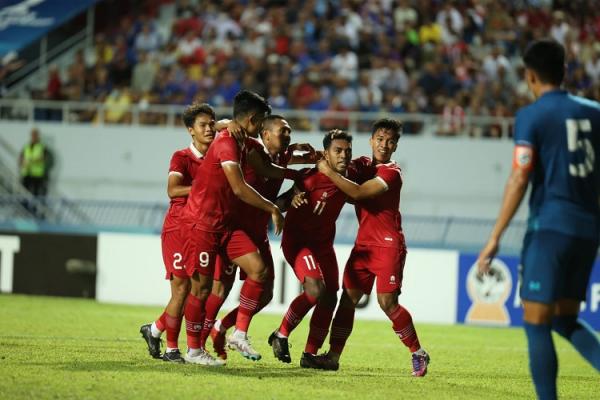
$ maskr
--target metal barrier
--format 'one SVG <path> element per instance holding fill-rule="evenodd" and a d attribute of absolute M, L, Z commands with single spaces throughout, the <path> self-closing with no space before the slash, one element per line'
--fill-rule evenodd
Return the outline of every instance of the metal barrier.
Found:
<path fill-rule="evenodd" d="M 62 198 L 48 198 L 39 200 L 49 211 L 50 219 L 37 218 L 34 214 L 22 213 L 0 212 L 0 228 L 18 230 L 25 226 L 27 230 L 95 233 L 101 231 L 114 231 L 148 233 L 160 233 L 167 205 L 163 203 L 148 203 L 121 201 L 81 200 L 70 200 Z M 408 247 L 422 247 L 456 249 L 467 251 L 478 251 L 484 244 L 493 226 L 494 220 L 453 217 L 436 217 L 407 215 L 403 217 L 403 227 Z M 353 208 L 345 207 L 338 219 L 336 242 L 343 243 L 351 243 L 355 240 L 358 224 Z M 526 222 L 514 220 L 503 237 L 502 248 L 504 254 L 518 254 L 526 229 Z M 0 195 L 0 210 L 8 210 L 18 208 L 23 200 L 22 196 Z"/>
<path fill-rule="evenodd" d="M 134 104 L 127 106 L 90 102 L 79 102 L 20 99 L 0 99 L 0 118 L 4 120 L 14 120 L 34 122 L 55 122 L 64 124 L 89 123 L 99 126 L 115 124 L 172 127 L 181 125 L 181 115 L 186 107 L 178 105 L 146 105 Z M 415 134 L 430 135 L 441 134 L 446 136 L 457 135 L 479 135 L 483 132 L 497 132 L 495 137 L 508 138 L 512 135 L 513 118 L 482 116 L 465 116 L 464 124 L 451 134 L 441 132 L 446 123 L 442 115 L 408 113 L 396 114 L 384 112 L 352 112 L 295 110 L 275 110 L 275 112 L 286 116 L 296 131 L 314 132 L 337 128 L 347 129 L 354 133 L 369 133 L 373 122 L 381 117 L 394 117 L 403 121 L 405 134 Z M 216 107 L 216 113 L 221 117 L 231 115 L 231 108 Z M 111 120 L 115 115 L 119 115 L 119 119 Z"/>

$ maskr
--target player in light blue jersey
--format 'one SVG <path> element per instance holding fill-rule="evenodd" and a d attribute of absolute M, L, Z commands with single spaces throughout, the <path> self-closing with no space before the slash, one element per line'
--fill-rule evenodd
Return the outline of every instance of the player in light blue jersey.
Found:
<path fill-rule="evenodd" d="M 488 273 L 491 259 L 497 254 L 500 239 L 522 200 L 530 181 L 532 186 L 530 201 L 530 215 L 522 252 L 521 296 L 524 309 L 524 324 L 529 348 L 530 370 L 539 399 L 556 399 L 557 358 L 551 333 L 552 329 L 569 341 L 574 347 L 596 370 L 600 371 L 600 342 L 595 332 L 578 317 L 581 301 L 585 300 L 590 274 L 598 249 L 600 226 L 600 104 L 568 93 L 560 89 L 565 69 L 565 54 L 562 46 L 553 40 L 538 40 L 529 45 L 524 55 L 525 79 L 537 101 L 518 111 L 515 124 L 513 169 L 506 185 L 500 213 L 489 239 L 478 258 L 479 273 Z"/>

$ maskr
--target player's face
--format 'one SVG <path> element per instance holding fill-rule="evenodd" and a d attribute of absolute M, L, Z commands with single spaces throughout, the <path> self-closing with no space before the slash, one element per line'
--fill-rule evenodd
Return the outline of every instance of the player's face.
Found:
<path fill-rule="evenodd" d="M 259 132 L 261 132 L 263 128 L 263 124 L 266 114 L 259 114 L 257 113 L 248 119 L 248 123 L 247 123 L 245 128 L 248 135 L 255 138 L 258 137 Z"/>
<path fill-rule="evenodd" d="M 187 129 L 195 142 L 205 145 L 209 145 L 214 139 L 215 135 L 215 121 L 210 115 L 204 114 L 199 114 L 196 118 L 192 127 Z"/>
<path fill-rule="evenodd" d="M 331 144 L 329 148 L 324 150 L 324 156 L 330 167 L 337 172 L 341 174 L 345 173 L 350 162 L 352 156 L 352 152 L 351 143 L 345 140 L 341 139 L 334 139 Z"/>
<path fill-rule="evenodd" d="M 378 129 L 373 135 L 370 139 L 370 144 L 372 148 L 373 159 L 378 163 L 386 163 L 390 161 L 392 155 L 397 148 L 397 140 L 393 132 L 385 129 Z"/>
<path fill-rule="evenodd" d="M 282 119 L 273 121 L 269 124 L 268 129 L 265 129 L 263 137 L 265 143 L 269 148 L 276 152 L 286 151 L 291 141 L 291 128 L 287 121 Z"/>

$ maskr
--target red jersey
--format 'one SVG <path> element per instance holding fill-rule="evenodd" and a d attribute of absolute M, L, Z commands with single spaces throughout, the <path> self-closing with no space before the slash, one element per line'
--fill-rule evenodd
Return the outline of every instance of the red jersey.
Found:
<path fill-rule="evenodd" d="M 300 170 L 302 177 L 296 181 L 296 186 L 305 193 L 305 197 L 308 203 L 296 208 L 290 208 L 286 214 L 283 236 L 288 236 L 310 242 L 325 245 L 333 245 L 335 234 L 335 223 L 346 201 L 346 195 L 336 187 L 332 181 L 325 175 L 319 172 L 317 168 Z M 354 179 L 354 173 L 350 173 Z"/>
<path fill-rule="evenodd" d="M 405 247 L 404 237 L 401 225 L 401 215 L 399 210 L 400 200 L 400 193 L 403 181 L 400 167 L 393 161 L 386 164 L 373 165 L 372 159 L 366 157 L 361 157 L 352 161 L 353 165 L 357 170 L 363 181 L 374 178 L 379 180 L 387 186 L 387 191 L 374 198 L 363 200 L 356 203 L 355 208 L 359 223 L 359 227 L 356 240 L 356 244 L 401 248 Z"/>
<path fill-rule="evenodd" d="M 188 148 L 176 151 L 171 158 L 169 170 L 169 176 L 174 174 L 182 177 L 182 185 L 188 186 L 191 185 L 196 175 L 196 172 L 205 157 L 191 144 Z M 187 196 L 183 197 L 177 197 L 170 199 L 170 204 L 163 223 L 163 232 L 167 232 L 179 229 L 179 220 L 181 216 L 187 200 Z"/>
<path fill-rule="evenodd" d="M 195 223 L 199 229 L 208 232 L 223 232 L 230 230 L 239 200 L 235 195 L 225 175 L 222 166 L 229 163 L 242 165 L 245 161 L 244 150 L 226 129 L 219 133 L 210 146 L 200 167 L 197 172 L 197 178 L 193 181 L 191 191 L 183 213 L 183 217 L 187 223 Z"/>
<path fill-rule="evenodd" d="M 266 235 L 270 214 L 242 201 L 238 209 L 239 214 L 238 223 L 253 239 Z M 243 167 L 244 178 L 247 183 L 257 191 L 260 195 L 273 202 L 275 201 L 282 185 L 284 179 L 270 179 L 257 175 L 256 171 L 246 163 Z M 247 138 L 245 142 L 246 154 L 248 154 L 254 149 L 262 158 L 265 162 L 274 164 L 283 167 L 287 167 L 292 155 L 292 151 L 283 151 L 272 157 L 267 151 L 263 144 L 256 139 L 252 138 Z"/>

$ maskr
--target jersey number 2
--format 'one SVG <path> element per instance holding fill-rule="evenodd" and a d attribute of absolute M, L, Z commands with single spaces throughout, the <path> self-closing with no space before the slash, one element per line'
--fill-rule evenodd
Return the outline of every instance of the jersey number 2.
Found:
<path fill-rule="evenodd" d="M 592 129 L 590 119 L 566 119 L 567 141 L 569 155 L 569 175 L 583 178 L 587 176 L 594 170 L 595 158 L 594 150 L 591 142 L 588 137 Z"/>

